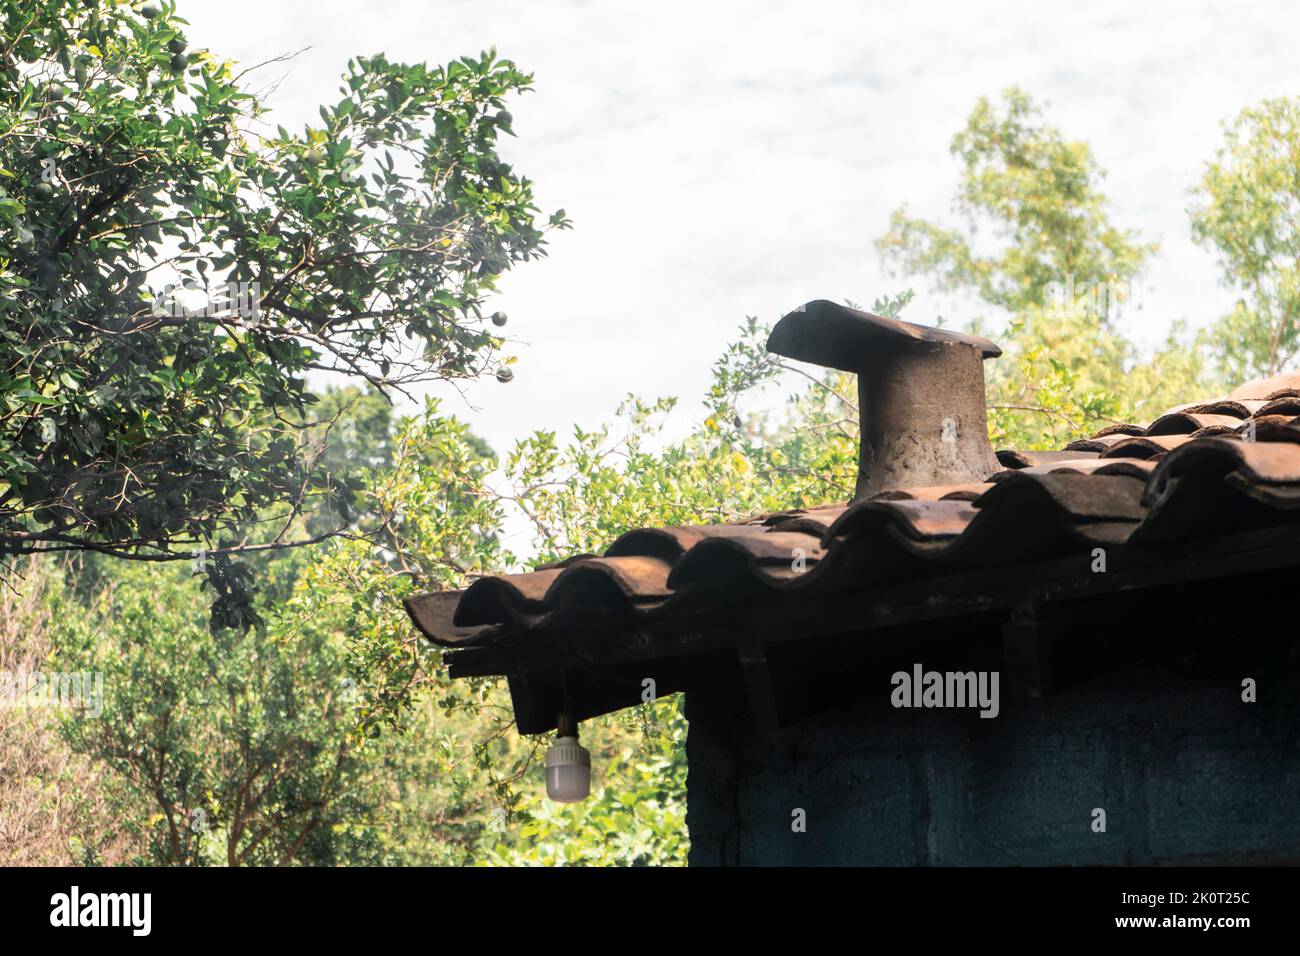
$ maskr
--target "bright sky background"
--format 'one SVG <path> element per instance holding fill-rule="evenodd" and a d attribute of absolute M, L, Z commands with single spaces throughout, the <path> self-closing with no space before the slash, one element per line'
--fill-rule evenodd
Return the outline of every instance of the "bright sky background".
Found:
<path fill-rule="evenodd" d="M 1086 139 L 1109 176 L 1106 186 L 1118 222 L 1162 243 L 1162 251 L 1124 319 L 1132 336 L 1154 343 L 1176 318 L 1204 325 L 1231 303 L 1210 253 L 1190 242 L 1187 213 L 1190 189 L 1221 139 L 1220 122 L 1261 98 L 1297 93 L 1300 5 L 1292 3 L 999 3 L 711 2 L 591 2 L 587 0 L 179 0 L 179 13 L 191 22 L 190 42 L 248 65 L 310 45 L 296 61 L 264 69 L 260 84 L 284 77 L 269 99 L 273 120 L 291 128 L 318 120 L 317 106 L 338 101 L 339 78 L 350 55 L 384 52 L 393 60 L 442 62 L 492 46 L 535 76 L 536 91 L 510 104 L 516 134 L 502 151 L 535 185 L 544 213 L 564 207 L 576 228 L 552 235 L 550 257 L 521 267 L 504 280 L 497 307 L 508 311 L 518 361 L 513 383 L 482 382 L 470 390 L 471 409 L 453 394 L 446 408 L 463 416 L 500 451 L 533 429 L 592 425 L 610 416 L 625 393 L 680 396 L 693 405 L 708 384 L 711 363 L 747 314 L 769 321 L 809 298 L 871 300 L 912 283 L 919 294 L 904 317 L 929 324 L 938 313 L 955 325 L 976 314 L 973 303 L 936 298 L 921 282 L 886 278 L 872 246 L 893 208 L 906 201 L 914 213 L 947 219 L 958 171 L 947 145 L 978 97 L 1017 83 L 1048 104 L 1048 117 L 1070 137 Z"/>

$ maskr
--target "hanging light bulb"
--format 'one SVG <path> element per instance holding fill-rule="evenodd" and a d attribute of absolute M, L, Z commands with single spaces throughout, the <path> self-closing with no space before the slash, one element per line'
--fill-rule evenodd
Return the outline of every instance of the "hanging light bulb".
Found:
<path fill-rule="evenodd" d="M 578 742 L 577 723 L 569 713 L 559 714 L 556 739 L 545 755 L 545 772 L 548 797 L 554 801 L 564 803 L 578 802 L 586 798 L 590 791 L 591 766 L 590 753 Z"/>

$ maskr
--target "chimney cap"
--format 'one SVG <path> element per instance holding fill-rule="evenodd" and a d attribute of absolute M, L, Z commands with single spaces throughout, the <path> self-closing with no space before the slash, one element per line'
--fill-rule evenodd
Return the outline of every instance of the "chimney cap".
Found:
<path fill-rule="evenodd" d="M 819 298 L 782 317 L 771 332 L 766 347 L 769 352 L 798 360 L 851 372 L 862 372 L 869 354 L 901 351 L 914 344 L 931 343 L 966 345 L 980 349 L 983 358 L 997 357 L 1003 353 L 995 343 L 978 336 L 918 325 L 851 308 Z"/>

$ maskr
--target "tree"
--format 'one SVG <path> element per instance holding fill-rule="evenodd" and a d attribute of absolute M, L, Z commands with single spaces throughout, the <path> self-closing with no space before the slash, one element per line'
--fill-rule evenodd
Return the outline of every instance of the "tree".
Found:
<path fill-rule="evenodd" d="M 348 497 L 304 433 L 316 422 L 307 374 L 340 373 L 387 395 L 429 379 L 458 380 L 493 371 L 503 344 L 482 313 L 501 272 L 544 251 L 531 185 L 496 154 L 497 139 L 513 127 L 504 100 L 530 88 L 531 77 L 491 52 L 439 66 L 393 64 L 381 55 L 350 60 L 339 101 L 320 110 L 321 123 L 298 134 L 265 128 L 264 109 L 231 64 L 208 51 L 190 51 L 175 6 L 70 0 L 0 0 L 0 340 L 0 555 L 87 549 L 140 560 L 181 560 L 206 550 L 216 588 L 240 589 L 229 556 L 327 538 L 338 526 L 295 538 L 296 518 L 325 501 Z M 562 211 L 549 218 L 552 227 L 567 226 Z"/>
<path fill-rule="evenodd" d="M 1154 243 L 1142 243 L 1132 231 L 1119 229 L 1110 222 L 1099 183 L 1104 176 L 1087 143 L 1065 139 L 1059 129 L 1044 122 L 1041 108 L 1023 91 L 1013 86 L 1005 91 L 1001 109 L 981 96 L 962 130 L 953 137 L 950 152 L 962 161 L 963 174 L 954 205 L 966 225 L 964 233 L 908 216 L 905 206 L 893 211 L 888 231 L 875 242 L 878 253 L 899 273 L 928 275 L 941 290 L 972 290 L 984 301 L 1012 312 L 1043 303 L 1048 285 L 1075 277 L 1079 282 L 1124 283 L 1134 278 L 1157 248 Z M 968 237 L 989 229 L 1000 249 L 980 255 Z"/>
<path fill-rule="evenodd" d="M 1300 163 L 1300 97 L 1278 97 L 1246 109 L 1225 126 L 1225 140 L 1200 180 L 1191 212 L 1194 239 L 1217 252 L 1225 283 L 1244 292 L 1232 311 L 1218 322 L 1215 332 L 1215 355 L 1223 371 L 1234 380 L 1273 375 L 1292 360 L 1300 344 Z"/>
<path fill-rule="evenodd" d="M 963 129 L 953 138 L 951 152 L 962 161 L 962 175 L 953 203 L 966 222 L 964 233 L 908 216 L 904 207 L 893 212 L 889 229 L 875 243 L 883 259 L 898 272 L 927 277 L 940 289 L 969 291 L 1010 316 L 1005 328 L 994 332 L 978 319 L 967 324 L 972 330 L 995 338 L 1004 348 L 1004 356 L 987 363 L 990 432 L 996 448 L 1057 448 L 1119 421 L 1146 422 L 1170 406 L 1208 394 L 1215 386 L 1205 371 L 1204 337 L 1188 337 L 1180 325 L 1153 354 L 1144 354 L 1121 332 L 1119 307 L 1131 297 L 1131 285 L 1157 247 L 1113 223 L 1099 184 L 1105 176 L 1086 143 L 1065 138 L 1027 94 L 1014 86 L 1005 92 L 1001 107 L 979 98 Z M 983 230 L 993 232 L 995 251 L 981 254 L 967 237 Z"/>

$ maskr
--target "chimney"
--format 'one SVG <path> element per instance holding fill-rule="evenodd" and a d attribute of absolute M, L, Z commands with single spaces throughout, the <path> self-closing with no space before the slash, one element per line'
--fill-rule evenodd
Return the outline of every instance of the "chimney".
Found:
<path fill-rule="evenodd" d="M 854 501 L 898 488 L 982 482 L 999 468 L 988 439 L 983 368 L 984 358 L 1000 356 L 1001 348 L 985 338 L 905 322 L 845 307 L 826 300 L 812 301 L 783 317 L 775 326 L 766 345 L 771 353 L 857 374 L 860 427 L 859 469 Z"/>

